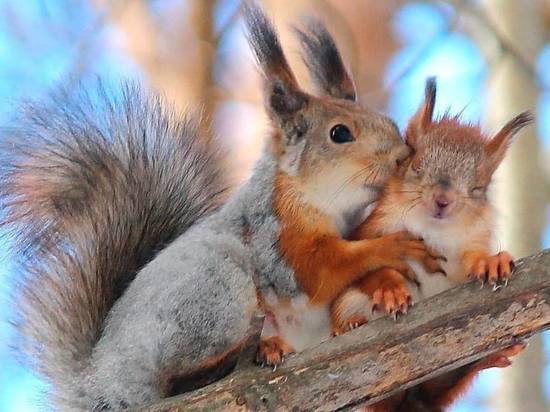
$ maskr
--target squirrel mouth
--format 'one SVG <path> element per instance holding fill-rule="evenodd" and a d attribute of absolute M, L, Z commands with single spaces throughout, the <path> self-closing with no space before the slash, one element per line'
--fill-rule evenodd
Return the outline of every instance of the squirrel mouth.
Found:
<path fill-rule="evenodd" d="M 445 211 L 441 210 L 439 210 L 432 213 L 431 212 L 431 217 L 437 220 L 443 220 L 448 219 L 449 215 L 449 213 Z"/>

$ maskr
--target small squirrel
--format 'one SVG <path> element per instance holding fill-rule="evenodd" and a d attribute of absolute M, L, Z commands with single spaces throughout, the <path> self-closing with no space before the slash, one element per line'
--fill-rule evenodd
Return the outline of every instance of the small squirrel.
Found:
<path fill-rule="evenodd" d="M 30 104 L 4 133 L 0 162 L 0 195 L 3 224 L 14 242 L 23 273 L 16 302 L 21 350 L 49 385 L 48 403 L 54 410 L 124 410 L 202 386 L 230 372 L 246 339 L 253 314 L 259 307 L 267 313 L 257 361 L 275 366 L 287 354 L 330 336 L 329 303 L 366 272 L 389 266 L 412 277 L 412 268 L 403 258 L 415 258 L 435 268 L 424 242 L 404 233 L 354 241 L 344 239 L 362 222 L 365 208 L 377 199 L 385 182 L 410 153 L 392 120 L 357 104 L 355 90 L 332 38 L 320 23 L 298 32 L 305 51 L 305 59 L 322 96 L 318 97 L 301 90 L 288 64 L 272 24 L 256 6 L 247 6 L 244 14 L 251 46 L 263 74 L 265 102 L 272 128 L 267 145 L 249 180 L 225 201 L 220 156 L 212 143 L 201 137 L 197 121 L 190 116 L 181 120 L 161 99 L 142 92 L 136 87 L 126 87 L 120 95 L 112 95 L 100 84 L 95 93 L 65 88 L 41 103 Z"/>
<path fill-rule="evenodd" d="M 493 174 L 503 159 L 514 135 L 533 120 L 529 112 L 522 113 L 510 121 L 491 139 L 487 138 L 476 125 L 461 123 L 459 118 L 446 114 L 434 121 L 433 114 L 436 96 L 436 84 L 433 78 L 427 81 L 424 102 L 407 127 L 405 140 L 414 152 L 388 182 L 380 199 L 373 211 L 352 235 L 352 239 L 369 239 L 403 230 L 423 239 L 434 255 L 443 260 L 441 273 L 428 273 L 414 262 L 410 262 L 418 278 L 410 280 L 392 268 L 383 268 L 362 279 L 336 299 L 331 308 L 333 334 L 343 333 L 366 322 L 373 311 L 380 309 L 394 315 L 405 313 L 412 302 L 427 298 L 473 279 L 489 283 L 495 290 L 507 283 L 514 265 L 512 257 L 505 251 L 493 255 L 491 244 L 495 211 L 486 193 Z M 383 412 L 394 411 L 440 411 L 462 393 L 480 370 L 495 366 L 504 367 L 510 364 L 509 358 L 523 349 L 525 345 L 519 344 L 428 382 L 380 403 L 367 410 Z"/>

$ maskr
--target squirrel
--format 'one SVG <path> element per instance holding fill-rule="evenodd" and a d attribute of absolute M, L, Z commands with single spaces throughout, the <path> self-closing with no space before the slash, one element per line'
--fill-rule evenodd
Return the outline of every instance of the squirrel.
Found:
<path fill-rule="evenodd" d="M 514 118 L 490 139 L 484 135 L 478 126 L 461 122 L 459 116 L 452 116 L 447 113 L 438 119 L 433 118 L 436 95 L 436 81 L 430 77 L 426 85 L 424 102 L 406 127 L 405 140 L 414 152 L 389 180 L 374 210 L 352 235 L 351 239 L 366 239 L 401 231 L 405 231 L 422 238 L 435 256 L 442 260 L 440 273 L 427 273 L 415 262 L 411 262 L 418 278 L 410 280 L 392 268 L 384 268 L 374 272 L 356 283 L 333 302 L 331 316 L 334 335 L 345 332 L 367 322 L 370 314 L 379 309 L 394 315 L 405 313 L 413 302 L 425 299 L 473 279 L 492 285 L 494 290 L 507 284 L 514 266 L 512 256 L 505 250 L 493 255 L 491 244 L 495 211 L 487 193 L 493 175 L 502 160 L 516 133 L 534 120 L 530 112 L 524 112 Z M 504 367 L 510 364 L 509 357 L 518 353 L 526 346 L 518 344 L 438 378 L 433 379 L 366 409 L 374 412 L 417 411 L 440 411 L 449 405 L 465 390 L 478 372 L 489 367 Z"/>
<path fill-rule="evenodd" d="M 258 6 L 247 5 L 244 12 L 249 42 L 263 76 L 265 104 L 272 129 L 262 156 L 248 181 L 226 199 L 220 155 L 213 142 L 200 136 L 200 122 L 191 115 L 182 118 L 161 99 L 130 85 L 113 94 L 100 84 L 94 93 L 80 89 L 61 89 L 39 103 L 29 103 L 4 134 L 0 157 L 0 197 L 2 224 L 13 242 L 23 274 L 16 292 L 17 325 L 22 339 L 18 346 L 33 367 L 48 383 L 47 403 L 55 410 L 121 410 L 136 407 L 206 384 L 230 372 L 245 341 L 253 315 L 259 308 L 267 313 L 257 361 L 277 366 L 288 353 L 330 336 L 329 303 L 366 272 L 390 266 L 410 277 L 413 271 L 405 257 L 435 266 L 423 241 L 403 233 L 356 241 L 344 239 L 362 222 L 366 207 L 379 198 L 381 187 L 410 152 L 393 121 L 358 104 L 353 82 L 329 33 L 320 23 L 298 31 L 305 52 L 304 56 L 321 96 L 311 95 L 300 88 L 282 50 L 276 30 Z"/>

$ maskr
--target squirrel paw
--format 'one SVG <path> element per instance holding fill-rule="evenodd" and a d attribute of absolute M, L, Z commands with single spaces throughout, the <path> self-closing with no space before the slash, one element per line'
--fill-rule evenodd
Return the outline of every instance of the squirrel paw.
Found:
<path fill-rule="evenodd" d="M 423 265 L 424 269 L 429 273 L 439 273 L 447 275 L 440 263 L 448 260 L 436 252 L 425 244 L 423 240 L 414 236 L 406 231 L 400 231 L 393 234 L 384 236 L 378 239 L 385 241 L 384 246 L 380 252 L 380 256 L 384 257 L 385 267 L 390 267 L 398 271 L 405 277 L 418 285 L 418 280 L 416 274 L 408 262 L 403 260 L 407 258 L 415 260 Z"/>
<path fill-rule="evenodd" d="M 496 353 L 490 355 L 478 361 L 474 366 L 476 371 L 480 371 L 491 368 L 495 367 L 502 368 L 510 366 L 512 362 L 509 358 L 518 354 L 524 350 L 528 345 L 525 343 L 520 343 L 511 346 Z"/>
<path fill-rule="evenodd" d="M 341 320 L 338 320 L 337 324 L 333 324 L 332 329 L 332 336 L 337 336 L 348 332 L 368 322 L 368 319 L 364 316 L 360 314 L 354 314 L 347 318 Z"/>
<path fill-rule="evenodd" d="M 256 363 L 260 364 L 262 367 L 266 365 L 272 366 L 274 371 L 276 370 L 277 366 L 283 362 L 285 356 L 295 351 L 285 340 L 278 336 L 273 336 L 268 338 L 262 338 L 260 341 L 256 357 Z"/>
<path fill-rule="evenodd" d="M 506 287 L 514 266 L 513 257 L 507 252 L 501 252 L 493 256 L 480 257 L 473 265 L 469 273 L 469 277 L 480 281 L 482 288 L 485 282 L 487 282 L 491 285 L 493 285 L 493 291 L 498 289 L 502 286 L 502 282 Z"/>
<path fill-rule="evenodd" d="M 398 272 L 399 276 L 389 276 L 373 291 L 372 298 L 372 311 L 383 310 L 394 317 L 396 320 L 399 313 L 406 314 L 410 306 L 412 306 L 412 297 L 408 288 L 403 278 L 402 278 Z M 382 269 L 388 275 L 389 275 L 388 271 L 394 271 L 391 269 Z"/>

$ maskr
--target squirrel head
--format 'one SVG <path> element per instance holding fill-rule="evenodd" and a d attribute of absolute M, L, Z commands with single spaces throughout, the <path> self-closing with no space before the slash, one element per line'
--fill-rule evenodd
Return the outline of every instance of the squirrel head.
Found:
<path fill-rule="evenodd" d="M 494 173 L 503 159 L 508 148 L 512 142 L 514 135 L 525 126 L 534 120 L 530 112 L 524 112 L 514 118 L 491 138 L 483 134 L 479 126 L 460 122 L 459 116 L 451 116 L 446 114 L 439 119 L 434 120 L 433 115 L 436 96 L 436 80 L 432 78 L 427 81 L 424 102 L 410 121 L 406 131 L 406 142 L 413 150 L 411 157 L 401 168 L 400 175 L 402 183 L 399 190 L 419 211 L 436 220 L 448 221 L 454 217 L 461 216 L 465 218 L 477 215 L 487 204 L 487 189 Z"/>
<path fill-rule="evenodd" d="M 301 89 L 286 59 L 276 31 L 266 16 L 255 6 L 247 5 L 244 14 L 248 32 L 248 39 L 263 77 L 265 107 L 273 130 L 269 146 L 277 159 L 280 170 L 307 186 L 323 187 L 327 196 L 345 186 L 353 191 L 358 188 L 378 191 L 395 170 L 397 165 L 407 157 L 410 150 L 404 143 L 394 122 L 384 116 L 363 107 L 357 102 L 354 84 L 346 69 L 333 39 L 321 22 L 311 21 L 304 30 L 296 30 L 304 51 L 303 57 L 314 81 L 322 95 L 314 96 Z"/>

